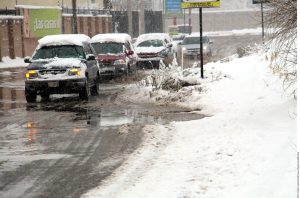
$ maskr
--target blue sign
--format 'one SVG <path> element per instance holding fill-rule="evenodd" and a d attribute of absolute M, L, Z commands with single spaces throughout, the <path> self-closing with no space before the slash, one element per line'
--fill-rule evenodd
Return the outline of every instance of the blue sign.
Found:
<path fill-rule="evenodd" d="M 181 0 L 165 0 L 165 12 L 168 13 L 179 13 L 183 12 L 181 10 Z"/>

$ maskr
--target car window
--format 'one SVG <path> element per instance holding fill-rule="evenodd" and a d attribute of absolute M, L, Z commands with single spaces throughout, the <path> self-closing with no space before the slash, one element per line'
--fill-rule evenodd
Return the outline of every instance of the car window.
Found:
<path fill-rule="evenodd" d="M 183 45 L 196 44 L 200 44 L 200 37 L 186 37 L 183 41 Z M 207 37 L 203 37 L 203 43 L 208 43 L 208 39 Z"/>
<path fill-rule="evenodd" d="M 42 59 L 60 58 L 85 58 L 84 52 L 82 47 L 81 46 L 69 45 L 65 45 L 61 46 L 46 46 L 41 48 L 37 50 L 36 51 L 32 58 L 33 60 Z"/>
<path fill-rule="evenodd" d="M 123 44 L 121 43 L 92 43 L 92 45 L 95 50 L 97 54 L 109 54 L 107 53 L 113 54 L 117 54 L 124 53 L 124 51 Z"/>
<path fill-rule="evenodd" d="M 164 44 L 162 40 L 160 40 L 156 39 L 158 40 L 150 40 L 144 41 L 139 44 L 138 43 L 138 47 L 160 47 L 164 46 Z"/>
<path fill-rule="evenodd" d="M 89 44 L 85 43 L 87 44 L 84 44 L 84 50 L 86 54 L 93 54 L 93 52 L 90 47 Z"/>

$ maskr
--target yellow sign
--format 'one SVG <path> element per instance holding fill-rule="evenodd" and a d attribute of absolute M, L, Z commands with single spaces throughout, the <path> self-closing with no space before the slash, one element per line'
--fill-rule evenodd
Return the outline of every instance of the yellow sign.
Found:
<path fill-rule="evenodd" d="M 201 8 L 201 7 L 205 8 L 216 7 L 220 7 L 220 1 L 211 1 L 207 2 L 185 2 L 181 3 L 181 7 L 182 9 L 193 8 Z"/>

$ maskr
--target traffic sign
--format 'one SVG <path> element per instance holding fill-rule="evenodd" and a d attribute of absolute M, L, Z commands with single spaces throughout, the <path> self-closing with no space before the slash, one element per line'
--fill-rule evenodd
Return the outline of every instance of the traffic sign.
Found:
<path fill-rule="evenodd" d="M 208 0 L 183 0 L 182 4 L 181 2 L 181 7 L 182 9 L 193 8 L 205 8 L 216 7 L 220 7 L 220 0 L 213 0 L 215 1 L 211 0 L 210 1 Z"/>
<path fill-rule="evenodd" d="M 182 12 L 181 7 L 181 0 L 165 0 L 165 13 L 180 13 Z"/>

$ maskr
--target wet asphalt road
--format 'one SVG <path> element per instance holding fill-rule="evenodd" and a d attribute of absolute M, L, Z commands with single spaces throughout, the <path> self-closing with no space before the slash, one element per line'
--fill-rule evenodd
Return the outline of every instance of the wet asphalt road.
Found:
<path fill-rule="evenodd" d="M 0 70 L 0 181 L 0 197 L 23 197 L 52 197 L 60 198 L 67 197 L 79 197 L 84 193 L 97 186 L 127 159 L 130 154 L 139 146 L 143 138 L 143 129 L 144 125 L 166 124 L 174 120 L 183 120 L 200 119 L 202 115 L 182 115 L 188 110 L 171 107 L 159 107 L 155 106 L 118 103 L 114 101 L 124 85 L 116 83 L 102 83 L 101 94 L 92 98 L 87 102 L 80 101 L 77 95 L 55 96 L 48 102 L 40 102 L 27 104 L 24 97 L 24 69 L 11 69 L 9 70 Z"/>
<path fill-rule="evenodd" d="M 117 81 L 101 84 L 101 95 L 92 97 L 88 102 L 81 102 L 77 95 L 55 96 L 48 102 L 40 102 L 29 104 L 25 101 L 24 92 L 24 69 L 18 69 L 0 70 L 0 198 L 20 198 L 45 197 L 54 198 L 79 197 L 90 189 L 100 185 L 102 181 L 114 172 L 142 142 L 144 136 L 143 129 L 146 125 L 167 124 L 171 121 L 201 119 L 202 115 L 188 113 L 189 110 L 172 107 L 153 106 L 145 104 L 135 104 L 116 102 L 117 95 L 122 91 L 123 84 Z M 256 42 L 260 42 L 260 35 L 246 36 L 213 37 L 213 60 L 219 60 L 236 52 L 236 47 L 247 46 Z"/>

